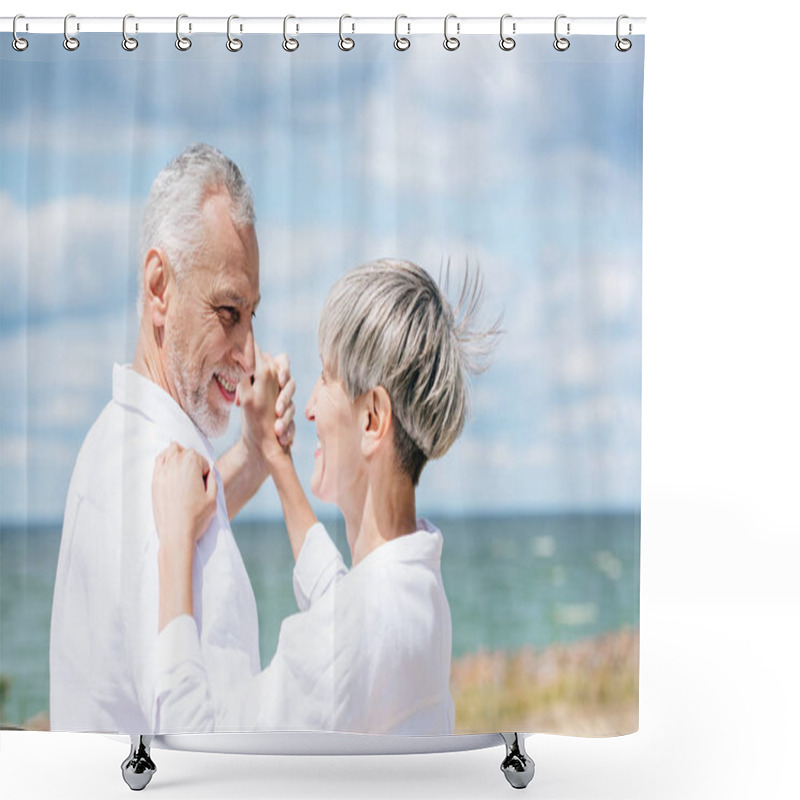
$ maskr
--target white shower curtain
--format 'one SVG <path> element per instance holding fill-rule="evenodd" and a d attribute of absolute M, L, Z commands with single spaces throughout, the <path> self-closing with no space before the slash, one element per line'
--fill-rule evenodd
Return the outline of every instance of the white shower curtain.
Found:
<path fill-rule="evenodd" d="M 461 36 L 458 49 L 445 49 L 442 34 L 410 34 L 408 50 L 396 49 L 392 35 L 352 33 L 353 49 L 341 49 L 338 34 L 295 34 L 300 47 L 287 52 L 282 34 L 241 35 L 241 50 L 228 50 L 225 35 L 192 33 L 190 49 L 179 51 L 174 34 L 140 34 L 136 50 L 123 50 L 119 33 L 76 33 L 80 46 L 69 52 L 61 35 L 30 35 L 27 50 L 17 52 L 6 35 L 2 45 L 0 379 L 0 719 L 5 726 L 132 732 L 109 698 L 131 697 L 145 720 L 156 701 L 143 674 L 158 669 L 153 652 L 135 649 L 125 620 L 137 618 L 136 644 L 155 645 L 158 635 L 158 535 L 147 500 L 126 505 L 124 524 L 106 490 L 93 498 L 99 475 L 76 484 L 80 449 L 107 404 L 121 403 L 111 371 L 134 361 L 143 333 L 136 302 L 143 282 L 142 220 L 153 180 L 170 161 L 196 143 L 208 143 L 237 164 L 254 198 L 260 304 L 252 324 L 253 338 L 263 352 L 288 354 L 296 387 L 293 459 L 301 487 L 352 578 L 367 572 L 351 551 L 347 500 L 315 489 L 313 476 L 322 433 L 309 409 L 320 370 L 319 322 L 332 287 L 360 265 L 387 258 L 418 264 L 442 289 L 449 269 L 452 305 L 467 273 L 482 280 L 482 302 L 475 329 L 499 327 L 483 372 L 468 379 L 470 413 L 451 448 L 426 462 L 415 491 L 416 514 L 442 535 L 430 570 L 442 591 L 419 613 L 441 650 L 411 661 L 414 677 L 436 672 L 444 721 L 421 721 L 397 681 L 348 680 L 337 649 L 364 646 L 342 621 L 344 598 L 362 613 L 374 601 L 369 587 L 339 592 L 328 617 L 319 612 L 320 647 L 296 657 L 334 672 L 323 698 L 349 713 L 320 717 L 322 729 L 387 732 L 395 723 L 347 716 L 358 705 L 405 709 L 408 733 L 471 733 L 513 730 L 608 736 L 632 732 L 638 727 L 638 657 L 640 489 L 642 99 L 644 36 L 625 51 L 614 34 L 574 36 L 564 51 L 546 34 L 518 36 L 513 49 L 501 49 L 498 35 Z M 298 707 L 246 721 L 227 707 L 239 701 L 215 690 L 213 658 L 226 660 L 228 644 L 207 650 L 217 608 L 239 592 L 251 620 L 221 618 L 215 636 L 248 626 L 248 677 L 277 672 L 295 627 L 308 621 L 279 494 L 270 478 L 233 519 L 226 557 L 240 564 L 216 601 L 205 594 L 222 578 L 210 571 L 195 592 L 192 622 L 201 649 L 193 665 L 208 672 L 213 724 L 220 730 L 308 727 Z M 240 443 L 244 416 L 236 405 L 204 456 L 212 461 Z M 100 717 L 51 716 L 52 691 L 71 697 L 76 708 L 104 707 Z M 196 424 L 172 378 L 161 384 L 148 380 Z M 129 452 L 125 432 L 98 442 L 96 453 Z M 110 503 L 76 523 L 70 503 Z M 120 539 L 106 563 L 95 546 L 100 527 L 105 541 Z M 376 664 L 397 664 L 400 655 L 387 644 Z M 109 474 L 94 453 L 86 468 Z M 304 696 L 302 681 L 279 689 Z M 182 719 L 170 732 L 195 730 Z M 195 585 L 206 565 L 195 562 Z M 254 702 L 271 703 L 267 689 Z M 361 654 L 346 669 L 364 665 Z"/>

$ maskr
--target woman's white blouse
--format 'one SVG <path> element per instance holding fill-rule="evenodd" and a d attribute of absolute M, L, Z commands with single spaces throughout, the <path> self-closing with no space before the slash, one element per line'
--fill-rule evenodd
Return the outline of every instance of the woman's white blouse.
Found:
<path fill-rule="evenodd" d="M 428 522 L 419 519 L 419 530 L 383 544 L 349 571 L 322 524 L 316 523 L 309 531 L 294 570 L 294 590 L 300 612 L 283 620 L 276 652 L 269 666 L 256 678 L 228 687 L 221 698 L 209 686 L 194 619 L 187 615 L 176 618 L 158 636 L 156 670 L 156 696 L 159 730 L 164 732 L 270 730 L 319 730 L 386 734 L 437 735 L 453 733 L 454 709 L 449 689 L 451 650 L 451 617 L 440 573 L 442 534 Z"/>

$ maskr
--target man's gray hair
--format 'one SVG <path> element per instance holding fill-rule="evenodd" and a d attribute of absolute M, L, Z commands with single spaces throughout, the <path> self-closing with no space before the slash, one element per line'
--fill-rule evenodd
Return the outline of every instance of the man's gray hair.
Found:
<path fill-rule="evenodd" d="M 204 234 L 202 220 L 203 205 L 210 196 L 220 193 L 230 196 L 231 219 L 237 228 L 255 224 L 255 216 L 252 194 L 238 166 L 219 150 L 207 144 L 192 144 L 158 173 L 152 185 L 144 212 L 139 244 L 139 292 L 138 309 L 141 316 L 143 297 L 144 263 L 148 251 L 155 247 L 163 249 L 170 261 L 178 277 L 184 272 L 204 245 Z"/>
<path fill-rule="evenodd" d="M 351 401 L 379 385 L 387 391 L 392 404 L 396 450 L 400 467 L 416 485 L 426 461 L 443 456 L 462 431 L 469 412 L 468 376 L 485 371 L 500 333 L 499 320 L 486 331 L 475 328 L 483 291 L 480 274 L 466 268 L 455 310 L 447 299 L 450 268 L 446 270 L 443 291 L 425 270 L 409 261 L 384 259 L 365 264 L 345 274 L 331 289 L 321 315 L 318 338 L 322 362 L 343 385 Z"/>

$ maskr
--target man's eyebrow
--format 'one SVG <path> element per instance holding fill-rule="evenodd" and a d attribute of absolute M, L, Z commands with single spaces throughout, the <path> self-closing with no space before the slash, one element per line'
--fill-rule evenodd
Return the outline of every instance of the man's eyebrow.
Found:
<path fill-rule="evenodd" d="M 240 308 L 247 308 L 250 304 L 246 298 L 233 291 L 222 290 L 216 293 L 213 297 L 213 304 L 218 305 L 224 304 L 233 305 Z M 256 299 L 253 306 L 254 311 L 257 308 L 261 300 L 260 294 Z"/>

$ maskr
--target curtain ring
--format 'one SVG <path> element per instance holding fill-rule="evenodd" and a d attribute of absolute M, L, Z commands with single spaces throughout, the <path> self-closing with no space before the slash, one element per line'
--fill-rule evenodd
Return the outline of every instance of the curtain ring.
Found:
<path fill-rule="evenodd" d="M 560 19 L 566 19 L 568 15 L 560 14 L 556 16 L 554 24 L 554 34 L 555 38 L 554 45 L 555 49 L 561 52 L 565 51 L 570 47 L 570 43 L 569 39 L 559 36 L 558 29 L 558 24 Z M 570 32 L 570 24 L 568 21 L 567 26 L 567 36 Z"/>
<path fill-rule="evenodd" d="M 499 45 L 501 49 L 507 52 L 514 49 L 516 42 L 514 38 L 504 35 L 504 24 L 506 19 L 512 19 L 512 14 L 504 14 L 500 20 L 500 40 Z M 515 24 L 512 29 L 515 33 Z"/>
<path fill-rule="evenodd" d="M 288 52 L 295 52 L 299 47 L 299 41 L 295 38 L 289 38 L 287 33 L 288 27 L 288 20 L 297 18 L 292 15 L 288 15 L 284 18 L 283 33 L 284 40 L 282 44 L 283 49 Z"/>
<path fill-rule="evenodd" d="M 179 14 L 176 19 L 176 40 L 175 44 L 176 48 L 182 51 L 185 51 L 191 48 L 192 42 L 190 38 L 182 36 L 180 32 L 180 23 L 182 19 L 188 18 L 188 14 Z"/>
<path fill-rule="evenodd" d="M 66 50 L 71 51 L 77 50 L 80 44 L 79 40 L 75 37 L 68 36 L 68 20 L 77 16 L 74 14 L 66 14 L 64 22 L 64 39 L 63 46 Z"/>
<path fill-rule="evenodd" d="M 400 19 L 407 19 L 407 15 L 398 15 L 395 19 L 395 38 L 394 47 L 399 51 L 404 51 L 409 49 L 411 45 L 410 39 L 399 36 L 399 23 Z M 408 33 L 410 33 L 410 24 L 407 23 Z"/>
<path fill-rule="evenodd" d="M 615 44 L 616 49 L 621 52 L 626 52 L 631 49 L 632 43 L 629 39 L 620 37 L 620 22 L 624 19 L 628 19 L 628 15 L 621 15 L 617 18 L 616 27 L 616 36 L 617 40 Z M 632 29 L 629 23 L 629 35 Z"/>
<path fill-rule="evenodd" d="M 457 19 L 456 14 L 449 14 L 445 17 L 444 24 L 444 40 L 443 44 L 444 48 L 451 52 L 457 50 L 460 45 L 460 40 L 455 36 L 448 36 L 448 25 L 450 19 Z M 457 34 L 459 31 L 461 25 L 457 23 Z"/>
<path fill-rule="evenodd" d="M 345 14 L 340 17 L 339 24 L 339 40 L 338 45 L 341 50 L 345 51 L 349 51 L 353 49 L 355 45 L 355 43 L 353 39 L 349 37 L 344 37 L 343 32 L 343 23 L 345 19 L 352 19 L 351 15 Z M 353 31 L 354 31 L 354 24 L 351 23 Z"/>
<path fill-rule="evenodd" d="M 14 17 L 12 25 L 13 40 L 12 45 L 16 51 L 21 52 L 27 49 L 29 42 L 24 38 L 19 37 L 17 33 L 17 21 L 26 17 L 20 14 Z"/>
<path fill-rule="evenodd" d="M 237 52 L 242 49 L 243 43 L 241 39 L 236 38 L 231 36 L 231 21 L 240 18 L 236 15 L 232 15 L 228 17 L 227 26 L 227 38 L 226 47 L 231 52 Z"/>
<path fill-rule="evenodd" d="M 129 37 L 127 34 L 127 20 L 135 18 L 133 14 L 128 14 L 123 17 L 122 26 L 122 40 L 121 44 L 122 48 L 129 52 L 136 50 L 139 44 L 137 39 L 133 37 Z"/>

